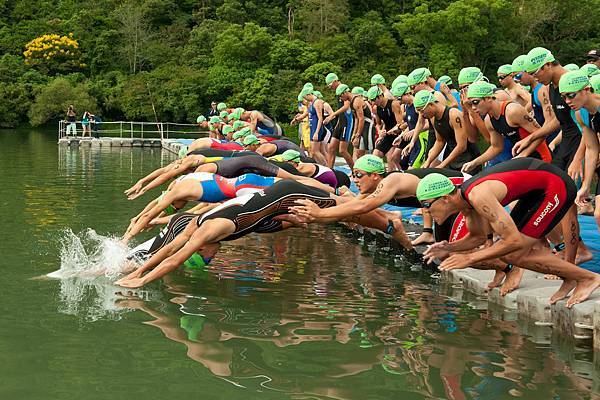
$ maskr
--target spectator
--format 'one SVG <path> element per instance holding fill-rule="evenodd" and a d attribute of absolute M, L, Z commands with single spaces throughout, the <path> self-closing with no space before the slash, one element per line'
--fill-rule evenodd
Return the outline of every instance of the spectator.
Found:
<path fill-rule="evenodd" d="M 87 131 L 90 138 L 91 138 L 90 118 L 91 114 L 87 111 L 85 111 L 81 122 L 82 124 L 82 138 L 85 138 L 86 134 Z"/>
<path fill-rule="evenodd" d="M 600 68 L 600 50 L 598 49 L 591 49 L 587 54 L 587 63 L 592 63 L 596 65 Z"/>
<path fill-rule="evenodd" d="M 99 116 L 90 114 L 91 128 L 92 132 L 94 133 L 94 137 L 99 140 L 99 128 L 102 123 L 102 119 Z"/>
<path fill-rule="evenodd" d="M 219 112 L 217 108 L 217 103 L 216 101 L 212 101 L 211 106 L 211 108 L 208 113 L 208 118 L 212 117 L 213 116 L 218 116 L 219 114 Z"/>
<path fill-rule="evenodd" d="M 66 120 L 68 123 L 66 133 L 67 136 L 69 136 L 71 131 L 73 136 L 76 136 L 76 113 L 73 107 L 73 105 L 69 105 L 68 110 L 66 114 Z"/>

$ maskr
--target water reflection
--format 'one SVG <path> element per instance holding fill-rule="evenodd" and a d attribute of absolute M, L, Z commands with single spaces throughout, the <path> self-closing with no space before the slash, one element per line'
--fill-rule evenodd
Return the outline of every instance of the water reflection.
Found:
<path fill-rule="evenodd" d="M 456 301 L 442 291 L 426 272 L 400 268 L 393 256 L 382 254 L 376 255 L 337 228 L 314 228 L 310 231 L 292 231 L 275 235 L 251 236 L 226 245 L 218 261 L 203 273 L 171 275 L 165 278 L 161 299 L 142 300 L 134 297 L 118 299 L 115 306 L 142 311 L 150 317 L 148 324 L 161 330 L 165 337 L 184 345 L 187 356 L 200 364 L 213 375 L 248 390 L 283 392 L 296 398 L 361 399 L 388 399 L 394 396 L 410 399 L 433 398 L 462 399 L 507 399 L 518 398 L 577 399 L 589 397 L 591 381 L 575 374 L 553 352 L 539 348 L 520 333 L 516 323 L 492 319 L 487 310 L 473 310 L 466 302 Z"/>

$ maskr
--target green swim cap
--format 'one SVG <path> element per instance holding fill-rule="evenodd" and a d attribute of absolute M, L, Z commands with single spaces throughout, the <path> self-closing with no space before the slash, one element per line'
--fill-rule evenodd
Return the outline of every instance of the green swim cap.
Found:
<path fill-rule="evenodd" d="M 600 73 L 589 78 L 589 81 L 594 93 L 599 94 L 600 94 Z"/>
<path fill-rule="evenodd" d="M 217 109 L 218 111 L 222 111 L 226 109 L 227 107 L 227 105 L 225 103 L 221 102 L 219 104 L 218 102 Z"/>
<path fill-rule="evenodd" d="M 229 115 L 229 114 L 226 110 L 220 112 L 219 117 L 225 119 L 223 118 L 227 118 Z"/>
<path fill-rule="evenodd" d="M 233 134 L 232 139 L 235 141 L 239 141 L 237 140 L 246 136 L 246 133 L 243 131 L 238 131 Z"/>
<path fill-rule="evenodd" d="M 422 178 L 417 186 L 416 195 L 419 201 L 438 198 L 448 194 L 455 190 L 455 186 L 449 178 L 439 173 L 431 173 Z"/>
<path fill-rule="evenodd" d="M 199 115 L 201 116 L 198 116 L 196 121 L 197 121 L 198 124 L 203 122 L 206 121 L 206 117 L 203 115 Z"/>
<path fill-rule="evenodd" d="M 447 76 L 448 75 L 444 75 L 438 78 L 438 82 L 440 82 L 444 84 L 449 85 L 453 83 L 451 77 Z"/>
<path fill-rule="evenodd" d="M 180 327 L 185 330 L 188 334 L 188 340 L 193 341 L 197 341 L 197 337 L 199 333 L 203 330 L 204 320 L 205 322 L 205 317 L 194 315 L 185 315 L 180 318 Z"/>
<path fill-rule="evenodd" d="M 293 150 L 289 149 L 282 153 L 281 158 L 284 162 L 289 161 L 300 162 L 300 152 Z"/>
<path fill-rule="evenodd" d="M 525 65 L 527 61 L 527 56 L 525 55 L 520 55 L 514 59 L 512 63 L 512 72 L 520 73 L 525 71 Z"/>
<path fill-rule="evenodd" d="M 436 100 L 435 96 L 434 91 L 428 90 L 419 90 L 414 97 L 413 104 L 415 108 L 419 109 L 424 108 L 427 104 L 432 103 L 434 103 Z"/>
<path fill-rule="evenodd" d="M 425 82 L 430 75 L 431 77 L 431 73 L 428 68 L 422 67 L 414 70 L 408 75 L 407 79 L 407 83 L 411 86 L 415 85 L 419 83 Z"/>
<path fill-rule="evenodd" d="M 349 85 L 344 84 L 340 84 L 336 89 L 336 96 L 340 96 L 345 92 L 350 90 L 348 86 Z"/>
<path fill-rule="evenodd" d="M 600 74 L 600 68 L 595 64 L 589 63 L 584 65 L 579 69 L 582 71 L 589 77 L 595 76 Z"/>
<path fill-rule="evenodd" d="M 408 92 L 409 91 L 409 87 L 407 83 L 402 82 L 395 85 L 397 86 L 392 87 L 391 92 L 393 96 L 398 97 L 402 96 Z"/>
<path fill-rule="evenodd" d="M 304 101 L 304 96 L 301 94 L 303 93 L 299 93 L 297 97 L 298 102 L 300 102 Z"/>
<path fill-rule="evenodd" d="M 590 86 L 589 78 L 582 70 L 568 72 L 562 75 L 559 82 L 559 89 L 560 93 L 571 93 L 580 91 L 586 87 Z"/>
<path fill-rule="evenodd" d="M 547 63 L 555 61 L 555 58 L 549 50 L 542 47 L 536 47 L 529 51 L 527 55 L 526 72 L 533 73 L 537 71 L 544 65 Z"/>
<path fill-rule="evenodd" d="M 329 85 L 333 83 L 334 81 L 338 81 L 339 80 L 338 76 L 334 73 L 330 73 L 325 77 L 325 81 L 327 85 Z"/>
<path fill-rule="evenodd" d="M 220 117 L 218 116 L 212 116 L 209 121 L 210 125 L 211 124 L 221 123 L 222 121 Z"/>
<path fill-rule="evenodd" d="M 222 130 L 222 132 L 225 136 L 226 135 L 234 131 L 233 127 L 229 125 L 225 125 Z"/>
<path fill-rule="evenodd" d="M 383 159 L 374 155 L 368 154 L 358 158 L 354 164 L 353 170 L 354 169 L 362 170 L 368 173 L 374 173 L 380 175 L 385 174 L 385 165 Z"/>
<path fill-rule="evenodd" d="M 200 269 L 205 267 L 208 263 L 201 255 L 196 252 L 184 262 L 184 266 L 189 269 Z"/>
<path fill-rule="evenodd" d="M 247 136 L 246 136 L 243 141 L 243 144 L 246 145 L 260 144 L 260 142 L 258 138 L 255 135 L 251 134 Z"/>
<path fill-rule="evenodd" d="M 400 83 L 408 83 L 408 77 L 405 75 L 399 75 L 392 83 L 392 87 L 393 87 Z"/>
<path fill-rule="evenodd" d="M 568 71 L 574 71 L 579 70 L 579 66 L 573 63 L 571 63 L 566 65 L 562 68 L 564 68 Z"/>
<path fill-rule="evenodd" d="M 378 86 L 372 86 L 367 92 L 366 96 L 369 100 L 373 100 L 378 97 L 378 96 L 384 94 Z"/>
<path fill-rule="evenodd" d="M 505 65 L 501 65 L 497 70 L 497 74 L 506 75 L 507 75 L 513 72 L 513 68 L 511 64 L 503 64 Z"/>
<path fill-rule="evenodd" d="M 186 146 L 182 146 L 179 151 L 178 153 L 178 157 L 181 158 L 183 158 L 187 156 L 188 151 L 188 147 Z"/>
<path fill-rule="evenodd" d="M 365 95 L 365 91 L 364 88 L 357 86 L 356 86 L 352 89 L 351 93 L 354 94 Z"/>
<path fill-rule="evenodd" d="M 308 83 L 305 83 L 301 92 L 307 90 L 311 92 L 314 90 L 313 84 L 310 82 L 306 82 Z"/>
<path fill-rule="evenodd" d="M 247 126 L 243 128 L 239 131 L 242 132 L 244 136 L 250 135 L 252 132 L 251 128 L 248 126 Z"/>
<path fill-rule="evenodd" d="M 246 124 L 242 121 L 236 120 L 233 124 L 233 129 L 235 130 L 239 130 L 239 129 L 244 127 L 245 125 Z"/>
<path fill-rule="evenodd" d="M 380 74 L 376 74 L 371 77 L 371 85 L 385 84 L 386 82 L 384 77 Z"/>
<path fill-rule="evenodd" d="M 303 98 L 309 95 L 313 94 L 313 89 L 304 89 L 300 92 L 300 96 Z"/>
<path fill-rule="evenodd" d="M 177 211 L 177 209 L 171 204 L 169 204 L 163 211 L 164 214 L 168 216 L 171 215 L 175 214 Z"/>
<path fill-rule="evenodd" d="M 478 67 L 464 67 L 459 73 L 458 77 L 458 81 L 459 85 L 468 84 L 481 80 L 483 78 L 483 74 Z"/>
<path fill-rule="evenodd" d="M 322 93 L 319 91 L 314 91 L 311 93 L 317 97 L 317 98 L 322 99 L 323 97 Z"/>
<path fill-rule="evenodd" d="M 481 98 L 490 97 L 494 96 L 494 87 L 490 83 L 483 81 L 479 81 L 473 83 L 469 85 L 467 92 L 467 98 Z"/>

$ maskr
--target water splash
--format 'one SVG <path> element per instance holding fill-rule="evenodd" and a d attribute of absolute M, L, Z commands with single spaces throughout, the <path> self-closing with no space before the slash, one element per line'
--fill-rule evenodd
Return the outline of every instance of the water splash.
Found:
<path fill-rule="evenodd" d="M 115 278 L 126 271 L 127 265 L 127 256 L 130 249 L 115 237 L 108 237 L 100 235 L 91 229 L 82 232 L 78 235 L 68 229 L 61 234 L 60 266 L 58 270 L 47 275 L 48 277 L 60 279 L 60 290 L 59 297 L 60 301 L 59 312 L 71 315 L 76 315 L 86 321 L 95 321 L 103 319 L 120 319 L 122 314 L 128 310 L 118 306 L 118 301 L 124 298 L 124 294 L 146 300 L 151 296 L 147 290 L 124 290 L 111 284 Z"/>
<path fill-rule="evenodd" d="M 92 229 L 88 229 L 79 235 L 74 234 L 70 229 L 66 229 L 63 233 L 61 240 L 60 261 L 60 269 L 47 275 L 53 278 L 86 277 L 93 277 L 102 276 L 113 279 L 123 272 L 126 264 L 127 255 L 130 250 L 126 245 L 122 243 L 115 237 L 110 237 L 99 235 Z"/>

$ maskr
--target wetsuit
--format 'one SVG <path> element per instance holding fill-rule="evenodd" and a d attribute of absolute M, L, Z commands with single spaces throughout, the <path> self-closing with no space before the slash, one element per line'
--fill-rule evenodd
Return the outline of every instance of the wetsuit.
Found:
<path fill-rule="evenodd" d="M 327 167 L 317 164 L 313 164 L 315 167 L 315 171 L 310 177 L 320 182 L 328 185 L 336 189 L 338 184 L 336 175 L 333 170 Z"/>
<path fill-rule="evenodd" d="M 279 167 L 265 159 L 265 158 L 255 153 L 254 155 L 250 155 L 243 157 L 230 158 L 214 162 L 217 168 L 216 174 L 228 178 L 233 178 L 248 173 L 252 173 L 264 176 L 277 176 L 279 171 Z"/>
<path fill-rule="evenodd" d="M 301 154 L 303 154 L 303 151 L 295 143 L 288 140 L 275 140 L 271 142 L 268 143 L 276 146 L 276 150 L 275 151 L 271 156 L 273 155 L 277 155 L 282 154 L 287 150 L 293 150 L 297 151 Z"/>
<path fill-rule="evenodd" d="M 446 159 L 451 153 L 457 145 L 455 134 L 455 132 L 450 123 L 449 117 L 450 107 L 446 107 L 442 116 L 440 119 L 434 118 L 432 124 L 435 128 L 436 132 L 446 141 L 446 147 L 444 151 L 443 159 Z M 480 154 L 476 144 L 472 143 L 467 140 L 466 150 L 452 161 L 448 166 L 451 169 L 460 170 L 464 164 L 477 158 Z"/>
<path fill-rule="evenodd" d="M 258 132 L 262 135 L 282 135 L 282 128 L 269 117 L 263 113 L 259 112 L 263 119 L 257 121 L 256 128 Z"/>
<path fill-rule="evenodd" d="M 242 144 L 235 142 L 231 142 L 223 140 L 213 139 L 212 140 L 210 147 L 211 149 L 224 150 L 239 151 L 244 150 L 244 148 Z"/>
<path fill-rule="evenodd" d="M 532 95 L 532 106 L 535 120 L 537 121 L 540 126 L 543 126 L 545 122 L 545 119 L 543 111 L 543 107 L 539 98 L 539 91 L 544 85 L 540 83 L 536 83 L 538 84 L 532 89 L 531 97 Z M 551 143 L 561 130 L 557 130 L 547 136 L 545 140 L 547 144 Z"/>
<path fill-rule="evenodd" d="M 242 157 L 250 155 L 258 155 L 254 152 L 250 151 L 242 151 L 211 149 L 200 149 L 194 150 L 188 153 L 188 155 L 202 155 L 206 157 L 221 157 L 225 158 L 238 157 Z"/>
<path fill-rule="evenodd" d="M 341 141 L 350 142 L 352 135 L 354 120 L 350 106 L 345 112 L 337 116 L 337 120 L 334 128 L 332 133 L 332 137 Z M 343 107 L 344 103 L 341 99 L 338 99 L 338 109 Z"/>
<path fill-rule="evenodd" d="M 597 134 L 600 134 L 600 109 L 598 109 L 593 115 L 589 114 L 587 118 L 581 113 L 584 124 Z M 597 184 L 595 192 L 595 195 L 598 196 L 600 195 L 600 166 L 598 166 L 595 172 L 597 176 Z M 587 111 L 588 110 L 582 109 L 583 110 Z"/>
<path fill-rule="evenodd" d="M 414 132 L 419 136 L 409 155 L 408 164 L 414 168 L 420 168 L 427 158 L 429 146 L 429 131 L 425 131 L 421 132 Z M 413 104 L 405 104 L 404 120 L 408 126 L 408 130 L 415 130 L 418 119 L 418 114 Z"/>
<path fill-rule="evenodd" d="M 498 119 L 497 119 L 490 114 L 489 117 L 491 123 L 495 130 L 505 138 L 509 140 L 510 148 L 512 154 L 512 147 L 520 140 L 530 135 L 532 133 L 520 127 L 514 127 L 509 125 L 506 116 L 506 108 L 512 102 L 506 101 L 501 103 L 501 113 Z M 534 152 L 529 156 L 531 157 L 540 159 L 546 162 L 552 162 L 552 157 L 546 142 L 541 142 Z M 506 140 L 505 145 L 506 147 Z"/>
<path fill-rule="evenodd" d="M 513 159 L 489 168 L 467 180 L 461 187 L 461 193 L 464 199 L 469 203 L 469 196 L 472 189 L 483 182 L 492 180 L 499 181 L 505 184 L 507 188 L 507 195 L 499 201 L 504 207 L 515 200 L 519 200 L 511 212 L 511 217 L 521 233 L 534 238 L 544 238 L 562 219 L 574 202 L 577 190 L 574 182 L 566 173 L 556 166 L 533 158 L 526 157 Z"/>
<path fill-rule="evenodd" d="M 223 240 L 234 240 L 252 232 L 258 232 L 275 231 L 281 228 L 281 223 L 271 220 L 276 216 L 288 214 L 290 208 L 297 205 L 296 201 L 302 199 L 308 199 L 314 202 L 321 208 L 335 207 L 336 201 L 328 193 L 319 189 L 307 186 L 292 180 L 281 180 L 272 186 L 251 195 L 244 196 L 229 200 L 198 219 L 198 226 L 209 219 L 223 218 L 228 219 L 235 224 L 235 232 Z"/>
<path fill-rule="evenodd" d="M 372 151 L 374 147 L 376 136 L 375 128 L 370 108 L 367 103 L 363 109 L 364 122 L 362 132 L 359 133 L 360 137 L 360 143 L 358 149 L 363 150 Z M 350 108 L 354 111 L 354 123 L 358 125 L 358 120 L 356 114 L 354 103 L 357 97 L 352 97 Z"/>
<path fill-rule="evenodd" d="M 219 175 L 203 172 L 198 173 L 193 173 L 179 177 L 175 182 L 181 182 L 185 180 L 192 179 L 198 181 L 202 188 L 202 196 L 196 201 L 214 203 L 233 198 L 247 193 L 256 191 L 272 185 L 276 182 L 274 177 L 265 177 L 254 174 L 245 174 L 235 178 L 226 178 Z"/>
<path fill-rule="evenodd" d="M 387 99 L 387 104 L 383 107 L 376 106 L 376 111 L 377 115 L 382 122 L 384 126 L 386 131 L 390 131 L 398 125 L 395 114 L 393 110 L 393 103 L 398 100 L 393 100 Z M 375 148 L 385 154 L 392 148 L 392 144 L 394 140 L 398 137 L 398 134 L 386 134 L 382 139 L 378 141 Z M 408 143 L 407 141 L 402 141 L 398 148 L 404 148 Z"/>
<path fill-rule="evenodd" d="M 318 133 L 315 133 L 317 129 L 318 123 L 318 114 L 317 110 L 314 105 L 315 100 L 310 104 L 308 108 L 308 112 L 310 127 L 310 133 L 311 141 L 320 142 L 328 142 L 331 136 L 331 128 L 329 124 L 322 124 L 320 129 Z M 327 116 L 324 111 L 323 119 Z"/>
<path fill-rule="evenodd" d="M 335 173 L 337 181 L 337 188 L 344 186 L 348 187 L 348 189 L 351 185 L 351 182 L 349 176 L 345 173 L 342 171 L 335 169 L 333 169 L 334 174 Z"/>
<path fill-rule="evenodd" d="M 263 139 L 268 142 L 270 142 L 276 140 L 288 140 L 290 139 L 285 136 L 281 135 L 264 135 L 260 134 L 258 137 L 261 139 Z"/>
<path fill-rule="evenodd" d="M 562 132 L 562 140 L 560 145 L 554 154 L 552 163 L 561 169 L 566 171 L 573 159 L 580 143 L 582 135 L 579 128 L 571 115 L 571 109 L 562 98 L 559 89 L 551 82 L 548 86 L 550 101 L 557 119 L 559 121 Z"/>

